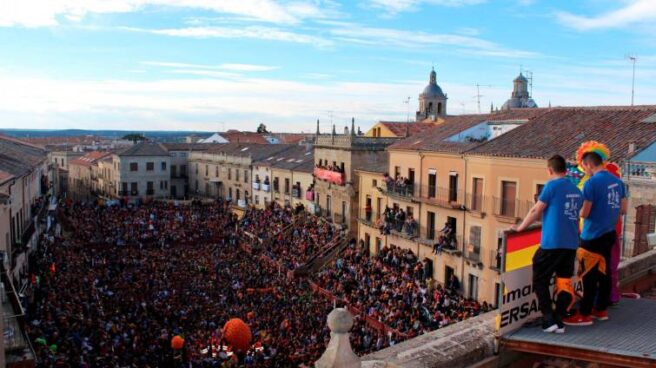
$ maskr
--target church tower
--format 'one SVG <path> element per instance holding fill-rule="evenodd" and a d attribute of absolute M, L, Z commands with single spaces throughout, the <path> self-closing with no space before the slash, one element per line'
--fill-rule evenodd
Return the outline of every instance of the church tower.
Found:
<path fill-rule="evenodd" d="M 527 78 L 520 72 L 519 76 L 513 80 L 513 91 L 510 98 L 502 106 L 501 110 L 506 110 L 518 108 L 536 108 L 537 105 L 530 95 L 528 87 L 529 82 Z"/>
<path fill-rule="evenodd" d="M 439 86 L 436 81 L 436 73 L 433 67 L 430 74 L 429 83 L 418 97 L 419 105 L 416 114 L 416 120 L 421 121 L 426 119 L 435 120 L 440 116 L 446 116 L 446 107 L 447 97 Z"/>

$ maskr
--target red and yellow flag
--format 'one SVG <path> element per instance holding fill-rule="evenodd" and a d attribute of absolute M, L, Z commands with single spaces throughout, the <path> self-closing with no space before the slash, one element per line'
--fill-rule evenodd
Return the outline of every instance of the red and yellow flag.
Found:
<path fill-rule="evenodd" d="M 531 265 L 533 256 L 539 247 L 541 239 L 541 229 L 537 229 L 519 233 L 508 233 L 506 240 L 505 272 L 508 272 Z"/>

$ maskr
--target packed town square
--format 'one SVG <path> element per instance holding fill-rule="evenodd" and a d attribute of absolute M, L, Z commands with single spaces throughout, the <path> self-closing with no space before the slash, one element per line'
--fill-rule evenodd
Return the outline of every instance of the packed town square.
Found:
<path fill-rule="evenodd" d="M 299 209 L 272 205 L 264 210 L 249 209 L 241 219 L 231 212 L 230 203 L 221 201 L 188 203 L 160 202 L 138 205 L 61 201 L 54 230 L 42 237 L 31 277 L 28 316 L 28 331 L 41 367 L 288 367 L 311 366 L 323 352 L 331 336 L 325 319 L 334 306 L 349 307 L 356 316 L 350 339 L 354 350 L 359 354 L 375 351 L 404 340 L 487 311 L 489 306 L 465 299 L 450 285 L 438 285 L 425 275 L 422 262 L 411 252 L 387 247 L 375 256 L 350 240 L 344 250 L 317 272 L 306 277 L 294 277 L 294 271 L 333 244 L 340 244 L 341 230 L 334 225 Z M 242 325 L 247 342 L 232 332 L 229 325 L 236 318 Z"/>

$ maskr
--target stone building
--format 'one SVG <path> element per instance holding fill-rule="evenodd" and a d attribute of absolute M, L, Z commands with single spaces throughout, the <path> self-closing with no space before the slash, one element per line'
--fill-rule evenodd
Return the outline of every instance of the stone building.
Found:
<path fill-rule="evenodd" d="M 114 169 L 114 177 L 116 181 L 116 195 L 131 200 L 155 198 L 168 198 L 170 195 L 170 166 L 171 158 L 166 147 L 159 143 L 147 142 L 142 142 L 136 144 L 113 155 Z"/>
<path fill-rule="evenodd" d="M 369 248 L 375 251 L 378 247 L 377 243 L 411 249 L 421 259 L 429 259 L 433 265 L 433 278 L 443 284 L 452 274 L 460 278 L 465 296 L 495 303 L 499 294 L 499 271 L 497 255 L 503 232 L 525 216 L 546 182 L 546 159 L 557 153 L 573 161 L 575 151 L 583 141 L 598 140 L 607 144 L 613 153 L 613 160 L 623 165 L 634 155 L 628 153 L 630 141 L 635 152 L 642 152 L 656 141 L 656 125 L 647 122 L 656 112 L 656 106 L 637 107 L 604 107 L 537 109 L 513 109 L 493 114 L 450 116 L 433 129 L 422 134 L 404 139 L 388 147 L 389 157 L 388 174 L 404 177 L 409 185 L 401 189 L 379 185 L 381 169 L 376 173 L 362 173 L 360 194 L 372 196 L 372 217 L 379 216 L 376 203 L 380 198 L 381 206 L 402 209 L 418 222 L 418 231 L 414 234 L 396 231 L 384 236 L 366 221 L 360 221 L 359 238 L 364 241 L 369 233 Z M 433 250 L 447 224 L 454 240 L 452 247 L 445 247 L 436 255 Z M 374 179 L 385 197 L 379 198 L 370 187 Z M 360 206 L 367 206 L 366 197 L 360 196 Z M 500 135 L 493 131 L 502 127 Z"/>
<path fill-rule="evenodd" d="M 288 205 L 294 207 L 300 204 L 307 208 L 313 203 L 314 197 L 314 179 L 313 175 L 314 161 L 314 154 L 312 146 L 299 145 L 291 148 L 280 153 L 278 157 L 268 162 L 271 172 L 272 183 L 271 200 L 276 201 L 279 205 L 284 206 Z M 259 161 L 259 163 L 268 161 Z"/>
<path fill-rule="evenodd" d="M 111 178 L 113 169 L 112 152 L 92 151 L 82 156 L 68 162 L 68 197 L 74 200 L 88 200 L 96 196 L 105 191 L 105 186 L 109 187 L 109 183 L 106 182 L 105 178 Z M 101 170 L 99 162 L 105 159 L 110 160 L 103 162 Z"/>
<path fill-rule="evenodd" d="M 630 194 L 629 198 L 628 211 L 624 224 L 625 233 L 624 244 L 627 256 L 642 254 L 653 246 L 656 239 L 656 217 L 656 142 L 640 151 L 634 144 L 629 143 L 629 153 L 635 155 L 626 163 L 623 173 Z"/>
<path fill-rule="evenodd" d="M 384 159 L 384 149 L 399 139 L 391 138 L 357 136 L 354 132 L 354 121 L 352 121 L 350 134 L 336 135 L 334 125 L 332 134 L 322 134 L 317 136 L 314 154 L 314 167 L 315 185 L 314 203 L 309 209 L 337 223 L 345 225 L 353 237 L 357 235 L 358 202 L 359 198 L 356 170 L 363 169 L 375 164 Z"/>
<path fill-rule="evenodd" d="M 528 86 L 529 82 L 527 78 L 520 72 L 519 76 L 513 80 L 513 91 L 510 98 L 502 105 L 501 110 L 507 110 L 521 108 L 536 108 L 538 107 L 535 101 L 531 98 Z"/>
<path fill-rule="evenodd" d="M 170 197 L 177 199 L 182 199 L 186 198 L 190 195 L 189 180 L 189 160 L 192 152 L 202 152 L 216 147 L 216 144 L 200 143 L 164 143 L 163 146 L 168 150 L 170 157 Z"/>
<path fill-rule="evenodd" d="M 418 97 L 419 104 L 416 113 L 416 121 L 431 120 L 436 120 L 440 117 L 447 116 L 447 95 L 442 91 L 441 87 L 437 84 L 436 77 L 436 73 L 434 67 L 429 76 L 429 83 Z"/>
<path fill-rule="evenodd" d="M 48 153 L 50 165 L 53 165 L 53 175 L 52 180 L 53 190 L 53 194 L 58 195 L 68 192 L 68 178 L 69 162 L 83 155 L 85 153 L 68 150 L 58 150 L 56 151 L 51 151 Z"/>
<path fill-rule="evenodd" d="M 214 198 L 223 198 L 234 201 L 234 203 L 243 206 L 252 203 L 252 185 L 253 163 L 275 155 L 292 147 L 291 145 L 286 145 L 228 143 L 218 145 L 205 151 L 192 152 L 189 159 L 190 171 L 189 176 L 192 195 Z"/>

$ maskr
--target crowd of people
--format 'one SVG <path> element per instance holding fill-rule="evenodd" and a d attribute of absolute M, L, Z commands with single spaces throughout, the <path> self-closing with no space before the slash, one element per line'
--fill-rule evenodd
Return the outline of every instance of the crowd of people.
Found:
<path fill-rule="evenodd" d="M 392 207 L 386 206 L 386 207 L 381 217 L 376 220 L 376 225 L 382 235 L 389 235 L 393 231 L 405 234 L 408 236 L 418 236 L 418 224 L 412 214 L 408 214 L 401 207 Z"/>
<path fill-rule="evenodd" d="M 490 306 L 486 302 L 482 304 L 459 295 L 457 284 L 452 283 L 448 289 L 435 284 L 431 277 L 430 263 L 420 262 L 412 251 L 391 246 L 383 248 L 377 255 L 371 257 L 365 249 L 349 248 L 341 258 L 337 259 L 333 266 L 320 272 L 317 277 L 319 286 L 331 292 L 351 305 L 363 311 L 369 316 L 398 331 L 400 335 L 409 338 L 425 333 L 455 322 L 463 320 L 489 310 Z"/>
<path fill-rule="evenodd" d="M 392 177 L 387 173 L 384 174 L 384 179 L 386 186 L 387 191 L 390 192 L 405 196 L 412 196 L 414 193 L 414 183 L 408 178 L 397 174 L 395 178 Z"/>
<path fill-rule="evenodd" d="M 44 238 L 37 254 L 31 290 L 28 312 L 28 333 L 34 344 L 40 367 L 172 367 L 181 366 L 208 367 L 231 366 L 221 328 L 229 318 L 240 317 L 249 325 L 253 334 L 253 348 L 239 359 L 242 365 L 256 367 L 285 366 L 309 366 L 324 352 L 330 334 L 324 320 L 334 305 L 326 298 L 311 291 L 304 281 L 290 280 L 274 266 L 239 249 L 240 229 L 253 230 L 292 223 L 293 217 L 288 209 L 280 208 L 250 213 L 241 221 L 231 214 L 225 202 L 188 206 L 156 203 L 138 207 L 82 205 L 63 206 L 64 237 L 50 235 Z M 300 220 L 285 239 L 280 238 L 269 251 L 276 254 L 285 243 L 300 249 L 312 243 L 313 247 L 326 241 L 331 231 L 327 225 L 313 229 L 313 218 Z M 389 346 L 389 339 L 366 325 L 362 319 L 357 318 L 352 334 L 353 348 L 361 354 Z M 176 335 L 185 336 L 184 350 L 177 352 L 171 348 L 171 338 Z M 281 260 L 301 253 L 277 254 Z"/>
<path fill-rule="evenodd" d="M 262 251 L 268 257 L 281 263 L 287 270 L 293 270 L 304 264 L 312 257 L 333 244 L 339 239 L 339 230 L 332 224 L 316 216 L 297 209 L 293 210 L 289 207 L 282 207 L 272 201 L 265 210 L 250 208 L 240 223 L 240 227 L 258 235 L 262 242 L 255 248 Z"/>

